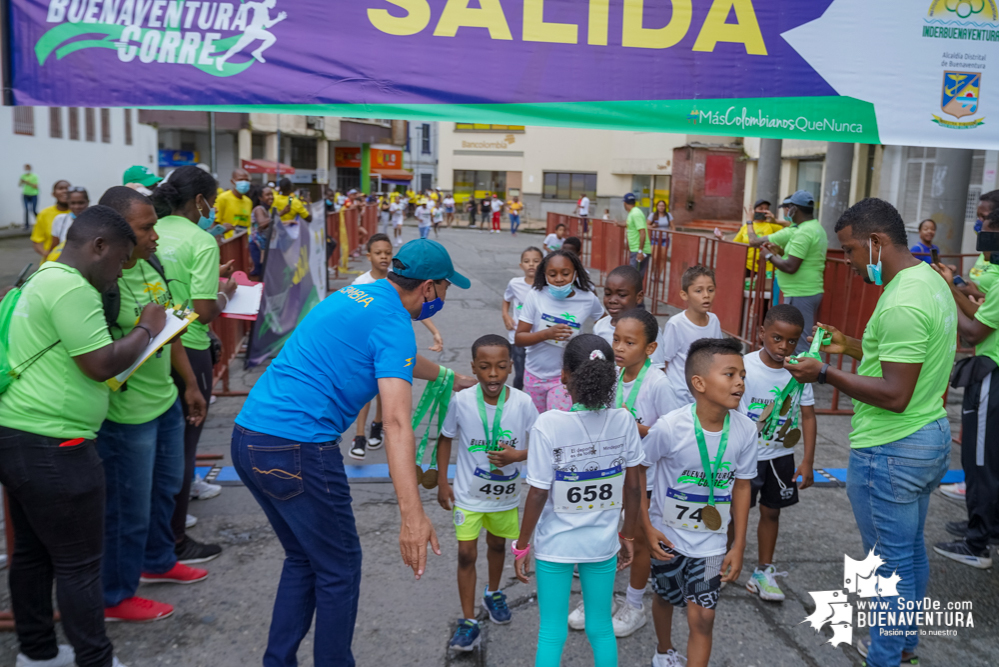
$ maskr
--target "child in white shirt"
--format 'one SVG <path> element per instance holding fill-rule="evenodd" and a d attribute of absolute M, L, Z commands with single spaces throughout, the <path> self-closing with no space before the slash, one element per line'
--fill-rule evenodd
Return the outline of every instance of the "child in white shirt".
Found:
<path fill-rule="evenodd" d="M 513 345 L 512 355 L 514 366 L 514 388 L 523 389 L 526 352 L 525 348 L 515 344 L 515 337 L 521 311 L 528 295 L 532 289 L 537 269 L 544 257 L 543 253 L 537 248 L 532 246 L 524 250 L 521 256 L 520 267 L 524 274 L 523 278 L 519 277 L 512 278 L 507 285 L 503 298 L 502 313 L 505 327 L 508 331 L 509 342 Z"/>

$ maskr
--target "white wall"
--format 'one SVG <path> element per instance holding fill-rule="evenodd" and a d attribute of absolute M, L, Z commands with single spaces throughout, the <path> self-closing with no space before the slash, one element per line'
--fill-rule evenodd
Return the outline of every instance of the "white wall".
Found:
<path fill-rule="evenodd" d="M 157 131 L 150 126 L 139 124 L 137 111 L 132 111 L 133 146 L 126 146 L 124 138 L 124 109 L 116 108 L 110 110 L 111 144 L 101 143 L 100 113 L 97 109 L 97 142 L 85 142 L 84 111 L 80 110 L 80 141 L 68 140 L 68 111 L 62 108 L 63 139 L 49 138 L 49 109 L 34 108 L 34 136 L 15 135 L 13 129 L 13 107 L 0 107 L 0 182 L 0 227 L 23 223 L 22 197 L 18 182 L 25 163 L 30 163 L 39 178 L 39 210 L 54 203 L 51 193 L 54 182 L 63 179 L 87 189 L 93 204 L 110 186 L 121 185 L 123 172 L 132 165 L 144 165 L 156 172 L 157 166 Z"/>

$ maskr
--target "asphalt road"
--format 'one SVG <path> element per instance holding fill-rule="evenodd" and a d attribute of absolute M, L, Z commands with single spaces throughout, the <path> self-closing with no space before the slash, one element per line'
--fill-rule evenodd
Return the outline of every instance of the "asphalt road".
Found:
<path fill-rule="evenodd" d="M 460 612 L 456 581 L 457 547 L 449 515 L 436 504 L 436 492 L 422 491 L 441 540 L 443 556 L 431 557 L 425 577 L 417 583 L 401 562 L 397 547 L 398 511 L 390 483 L 370 482 L 352 484 L 355 513 L 364 551 L 363 580 L 354 644 L 357 665 L 466 665 L 516 667 L 533 665 L 538 619 L 535 586 L 516 582 L 509 558 L 503 581 L 514 615 L 511 625 L 495 626 L 485 621 L 483 649 L 471 655 L 449 656 L 446 645 Z M 198 540 L 220 542 L 226 549 L 221 557 L 208 565 L 211 575 L 206 582 L 191 586 L 142 586 L 138 594 L 176 605 L 174 617 L 149 625 L 115 625 L 108 627 L 119 656 L 130 667 L 177 665 L 188 667 L 244 667 L 261 664 L 283 553 L 263 514 L 244 487 L 226 487 L 217 499 L 192 503 L 191 511 L 201 519 L 191 533 Z M 842 589 L 844 554 L 859 560 L 864 556 L 845 488 L 817 487 L 802 492 L 800 504 L 785 511 L 775 560 L 778 569 L 789 573 L 779 581 L 788 598 L 784 603 L 763 602 L 742 588 L 756 560 L 755 515 L 751 515 L 748 546 L 741 584 L 724 589 L 715 626 L 712 666 L 860 666 L 861 658 L 852 646 L 829 647 L 830 630 L 818 633 L 802 620 L 815 609 L 809 592 Z M 440 235 L 459 268 L 473 279 L 470 291 L 450 290 L 447 305 L 435 319 L 444 336 L 445 350 L 435 358 L 460 371 L 469 368 L 471 342 L 482 333 L 503 333 L 500 304 L 507 281 L 518 273 L 519 252 L 528 245 L 539 245 L 542 237 L 522 234 L 519 238 L 448 229 Z M 956 637 L 927 636 L 918 650 L 924 666 L 999 664 L 999 576 L 994 569 L 981 572 L 931 554 L 930 596 L 943 602 L 971 601 L 975 627 L 959 629 Z M 848 448 L 849 417 L 820 415 L 816 467 L 846 468 Z M 232 421 L 243 399 L 220 397 L 211 409 L 200 451 L 228 455 Z M 656 643 L 650 622 L 633 636 L 619 640 L 620 665 L 649 665 Z M 963 506 L 934 493 L 926 529 L 928 543 L 947 539 L 943 523 L 965 518 Z M 562 664 L 582 667 L 594 664 L 584 632 L 570 632 Z M 16 272 L 32 255 L 26 239 L 0 240 L 3 272 L 9 271 L 9 258 L 16 258 Z M 0 664 L 12 665 L 17 648 L 13 634 L 0 635 Z M 252 385 L 262 371 L 234 372 L 233 389 Z M 682 653 L 685 648 L 685 619 L 677 613 L 673 632 Z M 311 632 L 299 652 L 300 665 L 313 666 Z M 431 343 L 424 327 L 416 327 L 417 339 L 423 349 Z M 366 463 L 385 463 L 384 451 L 370 453 Z M 480 584 L 485 581 L 486 569 L 483 556 L 478 566 Z M 617 590 L 622 593 L 628 584 L 625 575 L 618 575 Z M 954 447 L 951 468 L 959 468 L 959 446 Z M 950 411 L 956 420 L 961 407 L 951 398 Z M 828 392 L 816 391 L 819 404 L 828 403 Z M 406 228 L 406 239 L 414 237 L 416 229 Z M 9 606 L 4 589 L 0 607 Z M 579 600 L 577 579 L 572 604 Z M 646 611 L 653 594 L 646 592 Z"/>

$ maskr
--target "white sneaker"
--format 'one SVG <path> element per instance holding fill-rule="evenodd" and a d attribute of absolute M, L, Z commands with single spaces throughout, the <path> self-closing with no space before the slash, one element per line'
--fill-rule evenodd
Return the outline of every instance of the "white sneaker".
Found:
<path fill-rule="evenodd" d="M 639 608 L 635 608 L 625 600 L 619 606 L 612 618 L 612 622 L 615 636 L 619 638 L 628 637 L 644 626 L 647 622 L 647 618 L 644 612 L 644 604 Z"/>
<path fill-rule="evenodd" d="M 16 667 L 73 667 L 75 664 L 75 656 L 74 649 L 68 645 L 58 645 L 58 655 L 48 660 L 33 660 L 18 652 L 16 659 Z"/>
<path fill-rule="evenodd" d="M 195 526 L 198 522 L 198 518 L 192 515 L 188 514 L 185 520 L 185 529 L 189 529 Z"/>
<path fill-rule="evenodd" d="M 669 649 L 666 654 L 661 654 L 657 651 L 654 656 L 652 662 L 652 667 L 684 667 L 687 663 L 687 659 L 673 649 Z"/>
<path fill-rule="evenodd" d="M 113 659 L 112 667 L 127 667 L 124 663 L 120 662 L 120 660 L 115 656 Z"/>
<path fill-rule="evenodd" d="M 585 618 L 584 603 L 581 601 L 575 609 L 570 614 L 568 618 L 568 624 L 571 630 L 585 630 Z"/>
<path fill-rule="evenodd" d="M 939 488 L 941 494 L 948 498 L 960 501 L 965 503 L 966 497 L 966 486 L 965 482 L 961 482 L 953 484 L 940 485 Z"/>
<path fill-rule="evenodd" d="M 211 484 L 206 482 L 197 474 L 192 483 L 190 493 L 191 499 L 200 500 L 205 500 L 213 498 L 219 495 L 222 489 L 220 485 Z"/>

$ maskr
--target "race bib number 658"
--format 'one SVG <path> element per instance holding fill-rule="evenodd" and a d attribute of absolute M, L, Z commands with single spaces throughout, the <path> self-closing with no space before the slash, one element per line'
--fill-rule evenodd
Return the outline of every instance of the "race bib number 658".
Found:
<path fill-rule="evenodd" d="M 619 465 L 609 469 L 577 472 L 555 471 L 555 479 L 552 490 L 553 506 L 555 512 L 564 513 L 582 513 L 615 509 L 620 510 L 623 505 L 623 494 L 624 474 L 623 467 Z"/>

